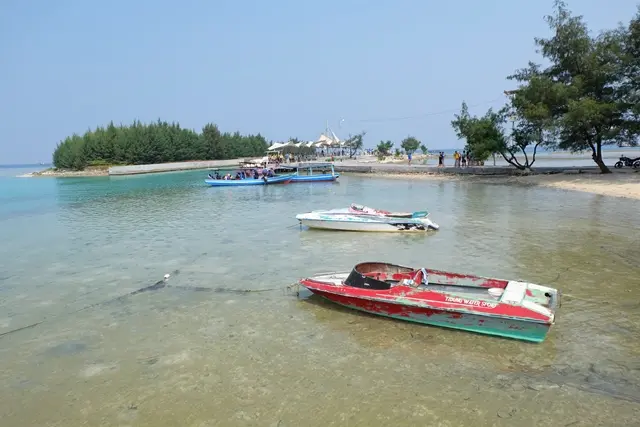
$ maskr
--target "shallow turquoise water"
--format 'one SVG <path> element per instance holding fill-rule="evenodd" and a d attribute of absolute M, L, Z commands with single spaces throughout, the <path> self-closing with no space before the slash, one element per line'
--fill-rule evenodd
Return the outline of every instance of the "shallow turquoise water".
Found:
<path fill-rule="evenodd" d="M 12 178 L 21 171 L 0 172 L 0 333 L 39 323 L 31 328 L 0 337 L 0 418 L 3 426 L 48 425 L 226 425 L 566 425 L 629 425 L 640 417 L 640 301 L 636 291 L 640 285 L 637 201 L 566 191 L 461 182 L 411 181 L 345 176 L 339 182 L 246 188 L 206 188 L 202 171 L 116 178 Z M 551 284 L 566 294 L 557 322 L 544 344 L 535 345 L 387 320 L 343 310 L 303 294 L 300 298 L 282 289 L 299 278 L 314 273 L 350 269 L 355 263 L 368 260 L 386 261 Z M 299 230 L 294 214 L 315 209 L 347 206 L 351 201 L 393 210 L 429 210 L 442 229 L 427 235 L 361 234 Z M 171 272 L 167 288 L 127 296 L 133 291 L 155 283 Z M 228 289 L 277 291 L 235 294 Z"/>

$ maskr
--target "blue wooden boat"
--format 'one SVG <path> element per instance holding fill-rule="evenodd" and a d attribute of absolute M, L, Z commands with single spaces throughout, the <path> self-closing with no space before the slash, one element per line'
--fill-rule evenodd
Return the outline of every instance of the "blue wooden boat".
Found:
<path fill-rule="evenodd" d="M 282 169 L 286 168 L 295 171 L 294 176 L 291 181 L 292 183 L 299 182 L 322 182 L 337 181 L 340 175 L 335 172 L 334 165 L 331 163 L 326 162 L 324 163 L 301 163 L 294 167 L 289 167 L 281 165 L 280 168 Z M 329 169 L 331 172 L 327 173 Z"/>
<path fill-rule="evenodd" d="M 292 173 L 287 175 L 282 175 L 270 177 L 261 177 L 257 179 L 252 178 L 238 179 L 205 179 L 205 183 L 211 186 L 216 187 L 245 186 L 263 185 L 280 184 L 285 184 L 290 182 L 294 176 Z"/>

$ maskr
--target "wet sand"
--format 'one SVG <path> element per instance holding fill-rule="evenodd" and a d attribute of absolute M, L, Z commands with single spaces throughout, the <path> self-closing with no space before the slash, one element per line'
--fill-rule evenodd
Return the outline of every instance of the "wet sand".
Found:
<path fill-rule="evenodd" d="M 566 190 L 580 191 L 609 196 L 636 199 L 640 199 L 640 173 L 614 173 L 602 175 L 603 174 L 555 175 L 542 175 L 522 177 L 518 178 L 519 182 Z"/>
<path fill-rule="evenodd" d="M 390 179 L 411 180 L 457 181 L 490 184 L 540 186 L 564 190 L 578 191 L 621 198 L 640 199 L 640 172 L 625 171 L 608 174 L 590 173 L 581 173 L 535 174 L 523 176 L 495 176 L 457 175 L 437 173 L 381 173 L 373 175 L 369 174 L 356 174 L 369 177 Z"/>

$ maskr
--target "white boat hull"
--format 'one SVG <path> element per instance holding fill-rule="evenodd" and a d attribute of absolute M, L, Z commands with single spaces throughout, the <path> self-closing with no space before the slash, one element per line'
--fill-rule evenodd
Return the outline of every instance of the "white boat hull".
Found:
<path fill-rule="evenodd" d="M 301 214 L 296 216 L 302 225 L 312 228 L 330 230 L 370 232 L 424 232 L 430 229 L 437 229 L 440 227 L 427 218 L 418 219 L 404 219 L 378 218 L 347 215 L 333 214 L 322 214 L 315 212 L 308 214 Z"/>

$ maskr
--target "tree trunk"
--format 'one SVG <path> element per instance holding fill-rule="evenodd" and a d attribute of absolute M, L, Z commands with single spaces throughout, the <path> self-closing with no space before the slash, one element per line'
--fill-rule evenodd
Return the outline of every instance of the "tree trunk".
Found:
<path fill-rule="evenodd" d="M 603 174 L 611 173 L 611 171 L 602 159 L 602 145 L 600 141 L 597 141 L 594 147 L 592 144 L 592 153 L 593 151 L 592 157 L 594 161 L 598 166 Z"/>
<path fill-rule="evenodd" d="M 611 173 L 611 171 L 608 167 L 603 161 L 600 154 L 600 157 L 594 157 L 594 160 L 595 162 L 598 166 L 603 174 L 610 173 Z"/>
<path fill-rule="evenodd" d="M 507 158 L 507 157 L 504 152 L 500 152 L 500 153 L 505 161 L 509 164 L 515 167 L 519 170 L 523 170 L 525 169 L 525 165 L 521 165 L 517 160 L 514 155 L 510 153 L 510 158 Z"/>

